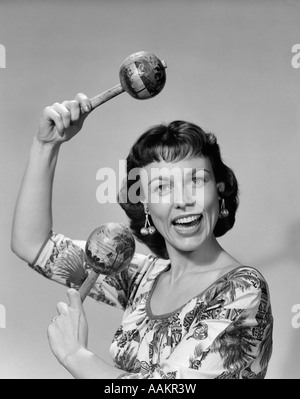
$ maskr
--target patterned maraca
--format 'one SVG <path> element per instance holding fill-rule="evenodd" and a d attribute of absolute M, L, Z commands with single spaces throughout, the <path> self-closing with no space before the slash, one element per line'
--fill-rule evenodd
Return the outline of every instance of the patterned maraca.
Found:
<path fill-rule="evenodd" d="M 120 272 L 126 268 L 130 263 L 134 255 L 135 249 L 135 240 L 129 228 L 124 224 L 111 222 L 102 225 L 94 230 L 87 239 L 85 249 L 88 265 L 90 266 L 91 270 L 87 278 L 79 289 L 82 301 L 84 300 L 94 285 L 100 273 L 106 275 L 112 275 Z"/>
<path fill-rule="evenodd" d="M 127 57 L 121 65 L 119 73 L 120 84 L 119 84 L 92 98 L 91 103 L 93 109 L 114 97 L 126 91 L 128 94 L 136 99 L 142 99 L 140 100 L 151 98 L 160 93 L 164 86 L 166 81 L 166 76 L 165 69 L 167 66 L 165 62 L 158 59 L 154 54 L 143 51 L 139 51 Z"/>

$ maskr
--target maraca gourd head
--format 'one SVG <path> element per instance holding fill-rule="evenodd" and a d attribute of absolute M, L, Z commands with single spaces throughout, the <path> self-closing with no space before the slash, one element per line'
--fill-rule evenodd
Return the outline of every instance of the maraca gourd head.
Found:
<path fill-rule="evenodd" d="M 110 222 L 112 223 L 105 223 L 94 230 L 87 239 L 85 250 L 89 266 L 96 272 L 107 275 L 110 274 L 110 275 L 118 273 L 128 267 L 134 255 L 135 249 L 135 240 L 129 228 L 124 224 Z"/>
<path fill-rule="evenodd" d="M 160 93 L 164 86 L 166 81 L 166 77 L 165 68 L 167 67 L 165 62 L 158 59 L 154 54 L 143 51 L 140 51 L 128 56 L 123 62 L 120 68 L 119 76 L 121 85 L 122 87 L 128 94 L 137 99 L 147 99 L 155 96 Z"/>

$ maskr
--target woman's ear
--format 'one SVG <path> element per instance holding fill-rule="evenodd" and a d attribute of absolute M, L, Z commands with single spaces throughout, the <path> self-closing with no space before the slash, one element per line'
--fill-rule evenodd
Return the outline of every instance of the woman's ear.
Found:
<path fill-rule="evenodd" d="M 218 182 L 216 186 L 217 186 L 218 193 L 223 193 L 225 189 L 225 183 L 223 182 Z M 219 198 L 220 200 L 220 197 Z"/>

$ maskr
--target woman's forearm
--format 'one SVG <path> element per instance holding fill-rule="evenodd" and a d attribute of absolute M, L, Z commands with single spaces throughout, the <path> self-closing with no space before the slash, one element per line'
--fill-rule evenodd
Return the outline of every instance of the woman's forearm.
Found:
<path fill-rule="evenodd" d="M 54 174 L 59 150 L 61 144 L 68 141 L 78 133 L 81 129 L 85 119 L 89 114 L 92 108 L 91 103 L 86 95 L 79 93 L 74 100 L 55 103 L 51 106 L 47 106 L 43 111 L 40 121 L 37 134 L 34 138 L 29 158 L 16 205 L 12 229 L 11 248 L 19 257 L 30 263 L 33 261 L 37 253 L 49 234 L 52 228 L 52 190 Z"/>
<path fill-rule="evenodd" d="M 59 144 L 43 143 L 34 137 L 28 161 L 17 200 L 13 220 L 11 245 L 12 249 L 19 257 L 28 262 L 32 262 L 41 246 L 49 234 L 52 228 L 52 191 L 54 174 L 60 146 Z"/>
<path fill-rule="evenodd" d="M 74 378 L 79 379 L 114 379 L 118 378 L 122 374 L 124 374 L 124 371 L 113 366 L 106 362 L 98 356 L 91 352 L 86 349 L 82 349 L 77 352 L 68 356 L 63 363 L 63 365 L 71 374 Z"/>

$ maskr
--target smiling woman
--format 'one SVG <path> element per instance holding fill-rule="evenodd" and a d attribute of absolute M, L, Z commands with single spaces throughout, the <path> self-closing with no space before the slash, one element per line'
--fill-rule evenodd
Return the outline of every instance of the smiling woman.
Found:
<path fill-rule="evenodd" d="M 233 171 L 223 163 L 216 137 L 193 124 L 183 121 L 175 121 L 167 125 L 157 125 L 145 132 L 134 144 L 127 158 L 127 176 L 119 195 L 119 203 L 130 219 L 130 226 L 137 239 L 145 243 L 152 252 L 149 256 L 136 253 L 127 269 L 110 276 L 100 275 L 89 295 L 96 300 L 121 308 L 124 312 L 122 323 L 115 334 L 110 350 L 115 367 L 110 366 L 87 348 L 87 321 L 77 290 L 68 290 L 69 305 L 60 302 L 57 306 L 59 315 L 49 327 L 48 334 L 50 346 L 57 359 L 77 378 L 169 379 L 238 378 L 264 378 L 272 351 L 272 327 L 273 323 L 268 286 L 264 278 L 258 270 L 242 264 L 222 248 L 216 239 L 233 227 L 238 203 L 238 184 Z M 59 146 L 79 132 L 90 109 L 90 102 L 84 94 L 78 94 L 75 100 L 45 108 L 34 142 L 15 211 L 12 240 L 12 249 L 34 269 L 49 279 L 78 289 L 83 279 L 91 272 L 84 249 L 86 244 L 52 232 L 51 193 Z M 139 186 L 138 201 L 131 201 L 130 188 Z M 140 171 L 132 179 L 132 170 Z"/>
<path fill-rule="evenodd" d="M 223 163 L 216 137 L 211 133 L 206 133 L 199 127 L 194 124 L 183 121 L 175 121 L 167 125 L 157 125 L 151 128 L 140 137 L 132 148 L 127 160 L 127 179 L 119 196 L 119 203 L 131 220 L 131 227 L 137 237 L 153 250 L 157 256 L 168 259 L 170 248 L 166 248 L 170 242 L 160 230 L 163 229 L 162 222 L 168 214 L 169 220 L 169 225 L 166 232 L 174 232 L 181 233 L 176 239 L 182 241 L 183 236 L 189 237 L 189 232 L 193 234 L 195 227 L 190 231 L 188 222 L 182 223 L 183 219 L 175 221 L 179 218 L 196 215 L 199 221 L 197 228 L 201 223 L 203 232 L 210 226 L 211 233 L 216 237 L 222 236 L 234 225 L 236 212 L 238 205 L 238 184 L 235 175 L 231 169 Z M 156 234 L 144 236 L 141 232 L 144 222 L 145 207 L 149 208 L 148 217 L 151 224 L 152 221 L 157 229 Z M 141 188 L 140 201 L 132 203 L 128 194 L 132 186 L 136 186 L 139 179 Z M 226 207 L 228 213 L 226 218 L 219 216 L 220 209 Z M 131 171 L 140 168 L 140 172 L 133 180 Z"/>

